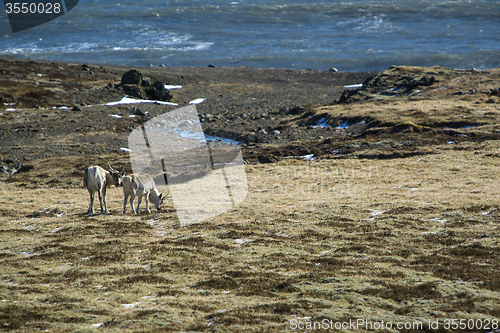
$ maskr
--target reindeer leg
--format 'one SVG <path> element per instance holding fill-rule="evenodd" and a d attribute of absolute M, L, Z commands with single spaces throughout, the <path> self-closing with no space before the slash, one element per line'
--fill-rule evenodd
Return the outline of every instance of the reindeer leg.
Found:
<path fill-rule="evenodd" d="M 90 197 L 90 205 L 87 212 L 88 214 L 93 213 L 94 213 L 93 205 L 94 201 L 94 194 L 89 191 Z"/>
<path fill-rule="evenodd" d="M 141 203 L 142 199 L 142 198 L 144 195 L 144 190 L 140 188 L 139 188 L 137 192 L 138 201 L 136 209 L 136 212 L 138 215 L 139 211 L 139 207 Z"/>
<path fill-rule="evenodd" d="M 151 212 L 149 208 L 149 197 L 150 193 L 149 190 L 146 194 L 146 210 L 149 215 Z"/>
<path fill-rule="evenodd" d="M 125 196 L 124 200 L 123 209 L 123 214 L 126 214 L 126 205 L 128 197 L 129 196 Z"/>
<path fill-rule="evenodd" d="M 102 195 L 100 189 L 98 190 L 99 202 L 100 200 L 101 214 L 105 213 L 104 212 L 103 208 L 103 204 Z"/>
<path fill-rule="evenodd" d="M 130 204 L 132 209 L 132 212 L 135 214 L 137 214 L 137 212 L 134 207 L 134 204 L 133 203 L 135 198 L 137 194 L 135 193 L 134 192 L 131 196 L 130 200 Z"/>
<path fill-rule="evenodd" d="M 108 212 L 105 196 L 106 198 L 106 187 L 104 187 L 103 192 L 103 201 L 105 210 L 105 214 L 109 214 L 109 210 Z"/>
<path fill-rule="evenodd" d="M 138 199 L 136 208 L 136 212 L 138 215 L 139 211 L 139 207 L 141 203 L 142 199 L 142 195 L 138 195 Z"/>

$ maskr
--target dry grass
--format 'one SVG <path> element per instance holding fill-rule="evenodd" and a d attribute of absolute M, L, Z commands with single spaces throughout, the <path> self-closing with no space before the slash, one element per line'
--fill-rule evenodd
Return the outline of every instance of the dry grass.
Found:
<path fill-rule="evenodd" d="M 203 223 L 180 228 L 171 202 L 167 203 L 167 212 L 123 216 L 121 189 L 108 190 L 108 205 L 112 215 L 86 215 L 89 194 L 79 186 L 80 175 L 71 176 L 73 184 L 32 187 L 0 182 L 0 211 L 2 218 L 0 229 L 0 331 L 25 331 L 90 332 L 99 327 L 108 331 L 209 331 L 252 332 L 291 331 L 290 319 L 305 323 L 324 320 L 343 321 L 362 319 L 377 322 L 426 322 L 441 319 L 491 319 L 500 317 L 500 293 L 498 227 L 499 217 L 497 173 L 500 148 L 497 140 L 434 146 L 433 154 L 384 160 L 362 159 L 322 159 L 311 162 L 288 160 L 275 164 L 247 166 L 249 193 L 245 201 L 233 210 Z M 442 323 L 438 331 L 446 331 Z"/>

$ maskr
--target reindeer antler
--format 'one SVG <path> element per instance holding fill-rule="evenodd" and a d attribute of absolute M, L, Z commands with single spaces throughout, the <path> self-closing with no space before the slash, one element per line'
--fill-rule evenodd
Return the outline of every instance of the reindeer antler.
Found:
<path fill-rule="evenodd" d="M 125 170 L 129 162 L 130 164 L 130 162 L 129 160 L 124 166 L 120 173 L 123 174 L 125 174 Z"/>
<path fill-rule="evenodd" d="M 113 169 L 109 163 L 108 166 L 110 169 L 110 171 L 116 172 L 117 171 Z"/>

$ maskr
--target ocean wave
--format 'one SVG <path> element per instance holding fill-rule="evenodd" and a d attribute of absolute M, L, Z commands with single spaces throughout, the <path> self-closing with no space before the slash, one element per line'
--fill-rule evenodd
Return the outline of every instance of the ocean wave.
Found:
<path fill-rule="evenodd" d="M 204 0 L 179 0 L 168 3 L 162 0 L 116 2 L 112 0 L 82 1 L 70 13 L 46 24 L 15 34 L 8 32 L 0 42 L 0 56 L 26 57 L 128 65 L 144 65 L 165 59 L 173 66 L 195 66 L 208 64 L 238 66 L 327 69 L 335 67 L 341 70 L 380 70 L 396 64 L 431 66 L 491 68 L 500 66 L 498 55 L 500 39 L 492 32 L 500 19 L 500 2 L 495 0 L 456 0 L 452 1 L 432 0 L 359 0 L 324 2 L 301 0 L 215 0 L 208 3 Z M 5 16 L 1 22 L 8 23 Z"/>

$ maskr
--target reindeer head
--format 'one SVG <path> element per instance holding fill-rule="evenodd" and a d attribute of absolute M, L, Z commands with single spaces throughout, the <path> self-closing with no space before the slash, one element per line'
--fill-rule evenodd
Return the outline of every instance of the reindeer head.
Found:
<path fill-rule="evenodd" d="M 114 169 L 108 164 L 108 165 L 110 169 L 110 173 L 112 176 L 114 181 L 114 185 L 117 187 L 121 186 L 122 184 L 122 178 L 124 175 L 125 174 L 124 171 L 125 168 L 120 172 Z"/>
<path fill-rule="evenodd" d="M 159 212 L 162 208 L 163 202 L 164 202 L 164 198 L 162 193 L 160 193 L 159 198 L 159 205 L 156 207 Z"/>
<path fill-rule="evenodd" d="M 163 194 L 161 193 L 158 194 L 158 191 L 155 187 L 150 193 L 149 197 L 149 201 L 154 204 L 155 208 L 159 211 L 161 211 L 164 200 Z"/>

